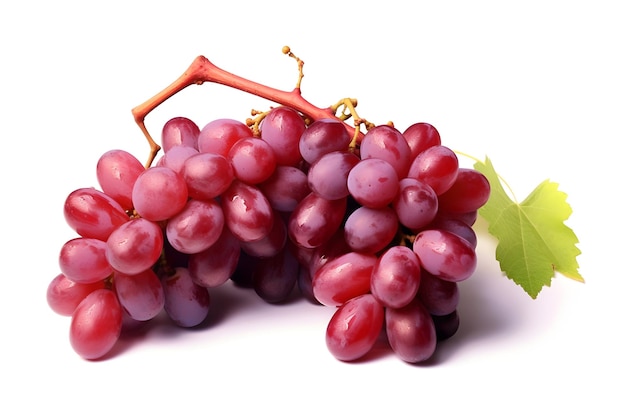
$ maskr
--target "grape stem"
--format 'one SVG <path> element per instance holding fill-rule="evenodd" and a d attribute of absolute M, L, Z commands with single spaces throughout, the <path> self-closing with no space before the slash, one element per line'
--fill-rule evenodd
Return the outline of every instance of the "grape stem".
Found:
<path fill-rule="evenodd" d="M 190 85 L 200 85 L 206 82 L 211 82 L 227 86 L 268 100 L 282 105 L 291 107 L 312 120 L 316 120 L 324 118 L 331 118 L 344 122 L 345 127 L 349 133 L 360 141 L 363 135 L 358 129 L 358 125 L 352 127 L 335 114 L 336 107 L 332 106 L 321 108 L 310 103 L 302 97 L 300 86 L 300 76 L 297 86 L 291 91 L 279 90 L 244 78 L 224 70 L 216 66 L 205 57 L 201 55 L 194 59 L 186 71 L 171 84 L 151 98 L 132 109 L 134 119 L 148 141 L 150 148 L 150 152 L 146 168 L 151 166 L 161 147 L 154 140 L 145 126 L 145 119 L 148 114 L 162 103 Z"/>

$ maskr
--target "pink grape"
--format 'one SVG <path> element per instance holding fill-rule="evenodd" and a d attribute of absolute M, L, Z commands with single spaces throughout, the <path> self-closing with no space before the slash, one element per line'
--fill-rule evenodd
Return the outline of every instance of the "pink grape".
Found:
<path fill-rule="evenodd" d="M 459 165 L 458 159 L 455 153 L 450 149 L 444 146 L 432 146 L 419 154 L 412 162 L 407 175 L 409 177 L 415 178 L 428 185 L 439 195 L 450 189 L 457 177 Z"/>
<path fill-rule="evenodd" d="M 419 122 L 413 124 L 406 129 L 403 134 L 411 150 L 411 160 L 415 159 L 422 152 L 431 147 L 441 145 L 441 139 L 439 133 L 435 127 L 428 123 L 423 122 Z"/>
<path fill-rule="evenodd" d="M 423 304 L 431 315 L 443 316 L 451 313 L 457 309 L 460 299 L 460 293 L 457 282 L 445 280 L 433 275 L 426 271 L 422 271 L 420 284 L 418 292 L 418 296 Z"/>
<path fill-rule="evenodd" d="M 288 221 L 288 233 L 293 242 L 301 246 L 308 248 L 315 248 L 327 242 L 331 237 L 340 227 L 346 210 L 347 202 L 346 198 L 335 200 L 328 200 L 318 196 L 314 193 L 309 193 L 297 206 L 292 213 Z"/>
<path fill-rule="evenodd" d="M 226 157 L 231 148 L 238 140 L 251 136 L 252 132 L 250 128 L 245 124 L 237 120 L 229 119 L 216 119 L 205 125 L 201 130 L 198 136 L 198 150 L 202 153 L 211 153 L 221 155 Z"/>
<path fill-rule="evenodd" d="M 344 225 L 345 237 L 346 241 L 352 250 L 359 252 L 373 254 L 385 248 L 394 238 L 398 229 L 398 218 L 395 211 L 389 207 L 384 207 L 376 209 L 361 206 L 352 212 L 348 217 Z"/>
<path fill-rule="evenodd" d="M 143 218 L 136 218 L 126 223 L 111 233 L 106 243 L 106 258 L 111 266 L 117 271 L 130 275 L 138 274 L 153 266 L 160 256 L 163 248 L 164 238 L 161 228 L 155 223 Z"/>
<path fill-rule="evenodd" d="M 201 252 L 189 255 L 188 266 L 189 272 L 194 282 L 199 285 L 209 288 L 219 286 L 226 282 L 234 273 L 240 258 L 240 243 L 233 235 L 228 228 L 224 228 L 218 240 L 212 246 Z"/>
<path fill-rule="evenodd" d="M 147 321 L 157 316 L 162 310 L 164 306 L 164 294 L 161 282 L 155 272 L 151 268 L 139 273 L 140 274 L 130 275 L 117 272 L 114 276 L 114 289 L 119 301 L 121 305 L 131 318 L 138 321 Z"/>
<path fill-rule="evenodd" d="M 387 308 L 385 312 L 385 324 L 388 341 L 392 349 L 399 358 L 409 363 L 420 363 L 430 358 L 435 352 L 437 341 L 436 332 L 433 320 L 428 312 L 419 299 L 415 298 L 411 303 L 404 307 L 398 309 L 392 308 Z"/>
<path fill-rule="evenodd" d="M 174 323 L 181 327 L 194 327 L 202 323 L 208 315 L 210 306 L 210 294 L 206 288 L 195 283 L 192 278 L 187 268 L 180 267 L 175 269 L 174 274 L 166 276 L 162 278 L 165 300 L 164 308 L 167 314 Z"/>
<path fill-rule="evenodd" d="M 261 239 L 268 235 L 272 229 L 274 216 L 270 203 L 258 187 L 235 180 L 222 196 L 221 203 L 224 215 L 224 220 L 226 225 L 237 238 L 242 241 L 252 241 Z"/>
<path fill-rule="evenodd" d="M 106 258 L 107 244 L 100 240 L 92 238 L 86 238 L 80 237 L 69 240 L 62 246 L 59 257 L 59 263 L 61 271 L 67 278 L 75 282 L 85 284 L 89 284 L 101 281 L 108 277 L 113 271 Z"/>
<path fill-rule="evenodd" d="M 347 181 L 349 173 L 359 161 L 359 158 L 351 152 L 347 151 L 337 151 L 325 154 L 312 163 L 309 169 L 307 178 L 309 187 L 313 192 L 326 199 L 333 200 L 347 197 L 349 193 Z"/>
<path fill-rule="evenodd" d="M 196 123 L 185 117 L 174 117 L 166 122 L 162 129 L 161 136 L 161 145 L 165 154 L 174 147 L 180 145 L 197 149 L 197 143 L 200 130 Z"/>
<path fill-rule="evenodd" d="M 151 167 L 140 175 L 137 179 L 133 188 L 132 197 L 135 209 L 141 217 L 153 221 L 160 221 L 168 219 L 180 211 L 186 204 L 188 197 L 188 191 L 184 178 L 180 174 L 169 168 L 165 167 Z"/>
<path fill-rule="evenodd" d="M 258 184 L 268 179 L 273 173 L 277 164 L 277 160 L 273 148 L 265 141 L 258 138 L 250 137 L 241 139 L 232 146 L 228 154 L 228 159 L 232 166 L 236 178 L 245 183 L 252 184 Z"/>
<path fill-rule="evenodd" d="M 395 170 L 398 178 L 403 178 L 407 175 L 412 160 L 409 146 L 403 135 L 394 127 L 387 125 L 378 125 L 367 132 L 363 138 L 360 145 L 360 156 L 362 160 L 372 158 L 381 159 L 389 163 Z"/>
<path fill-rule="evenodd" d="M 316 299 L 322 304 L 328 306 L 338 306 L 346 302 L 350 299 L 369 292 L 371 274 L 377 259 L 376 255 L 365 254 L 354 252 L 350 252 L 339 256 L 329 261 L 317 270 L 312 280 L 313 290 Z"/>
<path fill-rule="evenodd" d="M 349 173 L 347 180 L 347 186 L 350 193 L 358 203 L 364 206 L 372 208 L 378 208 L 383 207 L 391 203 L 397 195 L 399 187 L 399 180 L 396 171 L 391 164 L 384 160 L 375 158 L 363 159 L 356 164 Z"/>
<path fill-rule="evenodd" d="M 383 253 L 378 259 L 372 271 L 370 286 L 372 295 L 385 307 L 400 308 L 408 305 L 417 294 L 421 284 L 421 269 L 419 261 L 414 252 L 409 248 L 405 246 L 393 246 Z"/>
<path fill-rule="evenodd" d="M 122 309 L 114 292 L 108 289 L 99 289 L 92 292 L 83 299 L 72 314 L 70 326 L 70 342 L 72 347 L 78 355 L 89 360 L 99 359 L 108 353 L 118 341 L 122 325 Z"/>
<path fill-rule="evenodd" d="M 81 188 L 70 193 L 67 198 L 64 205 L 64 217 L 69 226 L 73 228 L 81 237 L 93 238 L 105 241 L 113 230 L 129 220 L 128 216 L 120 204 L 112 198 L 104 193 L 93 188 Z"/>
<path fill-rule="evenodd" d="M 337 309 L 329 321 L 326 331 L 326 346 L 334 357 L 343 361 L 353 361 L 362 357 L 371 351 L 381 332 L 384 321 L 384 308 L 371 294 L 365 294 L 348 300 Z"/>
<path fill-rule="evenodd" d="M 177 173 L 182 174 L 185 164 L 188 159 L 192 157 L 200 154 L 197 149 L 187 146 L 175 146 L 163 155 L 157 162 L 156 166 L 169 168 Z"/>
<path fill-rule="evenodd" d="M 118 202 L 124 210 L 129 210 L 133 208 L 132 197 L 132 191 L 135 183 L 140 174 L 144 172 L 145 168 L 141 162 L 134 156 L 128 152 L 123 150 L 110 150 L 102 155 L 98 160 L 96 168 L 97 179 L 103 192 Z"/>
<path fill-rule="evenodd" d="M 284 220 L 275 211 L 274 216 L 273 225 L 268 235 L 258 240 L 240 243 L 241 249 L 253 256 L 260 258 L 274 257 L 283 250 L 287 241 L 287 227 Z"/>
<path fill-rule="evenodd" d="M 284 249 L 277 254 L 271 257 L 260 258 L 258 263 L 252 276 L 252 282 L 253 288 L 258 296 L 265 301 L 269 303 L 280 303 L 286 301 L 293 291 L 296 286 L 299 266 L 297 261 L 288 249 Z"/>
<path fill-rule="evenodd" d="M 323 156 L 336 151 L 347 151 L 349 145 L 352 139 L 345 128 L 345 124 L 335 119 L 319 119 L 310 124 L 307 129 L 303 132 L 299 140 L 299 150 L 304 160 L 311 164 Z"/>
<path fill-rule="evenodd" d="M 309 194 L 310 190 L 307 181 L 307 174 L 297 167 L 278 165 L 272 175 L 265 181 L 258 185 L 267 198 L 274 209 L 284 212 L 291 212 L 303 198 Z"/>
<path fill-rule="evenodd" d="M 274 151 L 276 158 L 276 163 L 280 165 L 295 166 L 302 160 L 299 149 L 300 136 L 306 131 L 306 125 L 301 115 L 296 111 L 289 107 L 281 106 L 271 109 L 262 121 L 260 126 L 261 134 L 261 138 L 269 144 Z"/>
<path fill-rule="evenodd" d="M 49 307 L 57 314 L 65 316 L 71 316 L 78 305 L 87 295 L 94 291 L 105 287 L 105 281 L 102 280 L 86 284 L 78 283 L 67 278 L 64 274 L 60 273 L 52 279 L 47 288 L 46 297 Z"/>
<path fill-rule="evenodd" d="M 172 247 L 180 252 L 189 254 L 201 252 L 214 244 L 220 236 L 224 227 L 224 215 L 221 206 L 214 200 L 192 200 L 188 201 L 184 208 L 170 219 L 167 223 L 166 228 L 166 236 Z"/>
<path fill-rule="evenodd" d="M 429 228 L 446 230 L 455 234 L 461 237 L 470 243 L 472 248 L 476 249 L 478 241 L 476 233 L 472 228 L 472 227 L 462 220 L 462 219 L 441 217 L 442 218 L 437 218 L 432 222 L 430 223 Z"/>
<path fill-rule="evenodd" d="M 462 213 L 471 212 L 477 210 L 481 207 L 488 201 L 490 194 L 490 184 L 486 177 L 481 173 L 475 170 L 466 168 L 459 168 L 457 177 L 453 185 L 444 193 L 439 196 L 439 206 L 441 211 L 457 213 Z"/>
<path fill-rule="evenodd" d="M 419 229 L 427 225 L 435 219 L 438 209 L 438 202 L 437 195 L 431 187 L 414 178 L 404 178 L 399 183 L 399 191 L 393 202 L 393 207 L 401 224 L 413 230 Z"/>
<path fill-rule="evenodd" d="M 470 277 L 476 268 L 477 262 L 476 252 L 468 241 L 449 231 L 432 229 L 433 230 L 425 230 L 417 234 L 413 243 L 413 250 L 417 255 L 423 268 L 430 273 L 446 280 L 455 282 L 462 281 Z"/>
<path fill-rule="evenodd" d="M 188 193 L 190 198 L 201 200 L 209 200 L 217 197 L 227 190 L 235 177 L 232 166 L 225 156 L 211 153 L 199 153 L 185 160 L 182 170 L 182 174 L 188 189 Z"/>

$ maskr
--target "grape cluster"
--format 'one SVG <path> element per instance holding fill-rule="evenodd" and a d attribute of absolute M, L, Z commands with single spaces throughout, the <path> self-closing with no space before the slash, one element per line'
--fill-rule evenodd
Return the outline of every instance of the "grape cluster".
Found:
<path fill-rule="evenodd" d="M 64 203 L 65 220 L 79 235 L 62 245 L 59 258 L 60 272 L 48 286 L 47 299 L 54 312 L 71 317 L 70 340 L 73 350 L 86 359 L 101 358 L 113 348 L 125 323 L 151 320 L 164 311 L 177 326 L 192 327 L 203 323 L 209 312 L 211 289 L 230 281 L 241 287 L 251 288 L 267 303 L 282 303 L 296 292 L 313 303 L 336 308 L 326 328 L 326 345 L 334 357 L 345 362 L 365 356 L 383 334 L 394 352 L 403 360 L 412 363 L 424 361 L 434 353 L 437 342 L 453 335 L 458 327 L 459 282 L 471 276 L 476 266 L 476 236 L 472 228 L 478 209 L 489 199 L 490 185 L 482 173 L 461 167 L 454 152 L 441 144 L 439 132 L 429 123 L 416 123 L 402 132 L 390 125 L 372 126 L 357 142 L 342 121 L 332 118 L 309 121 L 291 107 L 279 105 L 265 114 L 256 130 L 235 119 L 215 119 L 202 128 L 186 117 L 175 117 L 164 125 L 161 137 L 163 156 L 147 168 L 125 150 L 111 150 L 100 157 L 96 169 L 100 189 L 84 188 L 71 192 Z"/>

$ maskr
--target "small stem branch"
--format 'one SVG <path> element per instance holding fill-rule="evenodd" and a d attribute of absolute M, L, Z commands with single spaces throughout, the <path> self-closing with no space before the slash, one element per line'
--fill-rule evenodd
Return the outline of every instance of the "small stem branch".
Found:
<path fill-rule="evenodd" d="M 322 108 L 313 105 L 302 97 L 299 86 L 291 91 L 280 90 L 249 80 L 226 71 L 216 66 L 203 56 L 198 56 L 184 73 L 170 85 L 148 100 L 132 109 L 134 119 L 148 141 L 150 148 L 150 155 L 145 167 L 151 166 L 158 152 L 161 148 L 152 138 L 145 125 L 145 117 L 153 110 L 168 99 L 187 87 L 195 84 L 200 85 L 206 82 L 211 82 L 227 86 L 274 102 L 282 105 L 291 107 L 313 120 L 324 118 L 332 118 L 344 121 L 335 115 L 332 107 Z M 344 123 L 345 127 L 351 135 L 362 136 L 354 127 Z"/>

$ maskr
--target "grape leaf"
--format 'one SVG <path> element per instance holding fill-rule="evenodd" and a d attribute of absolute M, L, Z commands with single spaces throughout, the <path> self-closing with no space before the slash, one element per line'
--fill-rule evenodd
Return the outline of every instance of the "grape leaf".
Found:
<path fill-rule="evenodd" d="M 549 286 L 556 272 L 577 281 L 584 282 L 583 278 L 578 271 L 579 267 L 576 258 L 581 252 L 576 245 L 579 241 L 573 230 L 564 224 L 573 211 L 566 201 L 567 194 L 558 190 L 558 184 L 547 180 L 541 183 L 520 203 L 513 201 L 506 192 L 490 160 L 487 157 L 484 163 L 479 161 L 474 164 L 474 168 L 485 175 L 491 184 L 491 194 L 487 203 L 479 209 L 479 213 L 488 223 L 488 232 L 499 240 L 496 249 L 496 258 L 506 276 L 522 287 L 534 300 L 544 286 Z"/>

